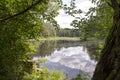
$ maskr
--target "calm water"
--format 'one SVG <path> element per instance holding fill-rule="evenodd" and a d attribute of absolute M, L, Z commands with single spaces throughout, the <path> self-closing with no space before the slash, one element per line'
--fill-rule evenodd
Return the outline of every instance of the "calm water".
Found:
<path fill-rule="evenodd" d="M 95 50 L 95 48 L 93 51 L 89 51 L 92 49 L 90 49 L 86 46 L 84 45 L 83 47 L 83 43 L 82 43 L 78 41 L 43 41 L 40 45 L 37 51 L 37 54 L 35 55 L 33 59 L 38 59 L 36 58 L 43 57 L 47 59 L 47 60 L 44 64 L 48 69 L 53 70 L 63 71 L 64 75 L 68 78 L 73 78 L 77 76 L 77 74 L 89 74 L 91 77 L 92 75 L 96 65 L 96 55 L 94 54 Z M 40 63 L 40 65 L 39 68 L 41 65 Z"/>

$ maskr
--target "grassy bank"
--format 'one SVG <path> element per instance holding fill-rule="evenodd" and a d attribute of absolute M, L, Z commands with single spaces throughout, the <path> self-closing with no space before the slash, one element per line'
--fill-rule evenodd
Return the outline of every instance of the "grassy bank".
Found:
<path fill-rule="evenodd" d="M 38 40 L 66 40 L 73 41 L 77 41 L 81 39 L 78 37 L 49 37 L 47 38 L 41 38 Z"/>

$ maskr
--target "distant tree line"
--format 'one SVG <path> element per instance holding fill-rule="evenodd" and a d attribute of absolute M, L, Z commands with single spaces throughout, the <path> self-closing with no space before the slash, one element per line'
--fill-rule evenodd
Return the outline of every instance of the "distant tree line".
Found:
<path fill-rule="evenodd" d="M 64 28 L 63 30 L 62 28 L 58 31 L 57 32 L 57 36 L 62 37 L 80 37 L 81 35 L 79 30 L 77 29 Z"/>
<path fill-rule="evenodd" d="M 53 24 L 48 23 L 44 23 L 43 28 L 42 26 L 42 31 L 40 32 L 40 36 L 43 37 L 56 37 L 54 36 L 61 37 L 80 37 L 81 35 L 80 30 L 76 29 L 64 28 L 55 29 L 57 28 L 52 25 Z"/>

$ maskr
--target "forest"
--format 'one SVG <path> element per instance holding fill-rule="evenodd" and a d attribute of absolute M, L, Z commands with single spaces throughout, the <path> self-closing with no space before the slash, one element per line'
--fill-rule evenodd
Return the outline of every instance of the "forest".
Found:
<path fill-rule="evenodd" d="M 77 8 L 76 1 L 80 0 L 70 0 L 69 5 L 65 4 L 62 0 L 0 0 L 0 80 L 119 80 L 120 78 L 120 0 L 88 0 L 96 6 L 90 7 L 89 11 L 85 12 Z M 64 10 L 65 14 L 66 14 L 75 18 L 70 24 L 73 28 L 62 28 L 55 19 L 59 14 L 60 9 Z M 85 60 L 89 60 L 89 68 L 92 72 L 86 72 L 87 74 L 80 74 L 81 72 L 85 73 L 85 71 L 82 71 L 84 68 L 74 68 L 72 63 L 79 65 L 81 65 L 80 62 L 78 64 L 77 62 L 81 55 L 86 55 L 88 58 Z M 62 54 L 68 50 L 75 51 L 76 49 L 76 54 L 73 56 L 69 55 L 70 54 L 74 54 L 68 51 L 69 54 Z M 66 74 L 61 71 L 56 71 L 62 68 L 62 67 L 71 72 L 66 72 Z M 58 66 L 55 71 L 50 69 L 52 65 Z M 61 39 L 59 40 L 54 40 L 49 42 L 46 40 L 50 38 L 55 39 Z M 37 60 L 33 60 L 33 56 L 38 56 L 41 57 Z M 50 60 L 51 57 L 51 61 L 46 62 L 47 60 L 43 58 L 43 56 Z M 45 63 L 47 67 L 42 67 L 41 64 Z M 88 54 L 83 54 L 87 48 Z M 61 61 L 64 63 L 57 63 L 57 59 Z M 74 57 L 77 57 L 77 60 L 73 61 Z M 81 17 L 82 14 L 85 14 L 85 17 Z M 52 62 L 52 58 L 55 59 L 54 63 Z M 60 52 L 63 53 L 59 54 L 60 50 L 64 50 Z M 64 59 L 60 60 L 61 57 L 64 57 Z M 74 71 L 78 74 L 74 75 Z M 81 62 L 81 63 L 85 61 L 84 59 Z M 82 49 L 84 52 L 80 52 Z M 70 56 L 73 58 L 69 59 Z M 85 67 L 86 71 L 88 68 Z M 77 54 L 77 52 L 82 54 Z M 90 56 L 90 61 L 88 56 Z M 94 70 L 91 69 L 94 67 Z M 76 55 L 80 55 L 79 57 Z"/>

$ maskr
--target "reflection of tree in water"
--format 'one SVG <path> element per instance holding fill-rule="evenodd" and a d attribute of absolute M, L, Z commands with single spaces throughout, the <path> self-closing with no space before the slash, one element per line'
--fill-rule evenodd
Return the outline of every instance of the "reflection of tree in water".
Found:
<path fill-rule="evenodd" d="M 35 56 L 41 56 L 41 57 L 49 55 L 55 50 L 56 45 L 56 41 L 50 41 L 44 40 L 46 41 L 41 42 L 37 50 L 37 54 L 36 52 Z"/>
<path fill-rule="evenodd" d="M 44 40 L 46 41 L 41 42 L 37 50 L 37 54 L 36 52 L 35 56 L 42 56 L 40 57 L 44 56 L 48 56 L 49 55 L 56 50 L 59 50 L 64 47 L 65 48 L 69 47 L 80 46 L 81 45 L 79 41 L 74 41 L 60 40 L 56 41 L 52 40 L 53 41 L 48 40 Z"/>
<path fill-rule="evenodd" d="M 72 80 L 90 80 L 90 78 L 89 74 L 78 74 L 76 77 L 71 79 Z"/>
<path fill-rule="evenodd" d="M 71 47 L 81 46 L 81 45 L 80 41 L 73 41 L 63 40 L 59 40 L 58 42 L 57 40 L 57 45 L 58 49 L 61 49 L 62 47 L 66 48 Z"/>
<path fill-rule="evenodd" d="M 87 47 L 87 52 L 88 52 L 91 59 L 94 60 L 98 61 L 98 60 L 100 56 L 100 51 L 101 49 L 99 45 L 101 45 L 97 42 L 83 43 L 85 42 L 81 43 L 80 41 L 73 41 L 61 40 L 55 41 L 53 40 L 49 41 L 51 40 L 46 40 L 42 42 L 41 42 L 38 49 L 37 50 L 37 54 L 36 52 L 35 56 L 39 56 L 43 57 L 46 56 L 51 55 L 51 52 L 52 54 L 55 50 L 59 50 L 64 47 L 64 48 L 73 47 L 79 46 L 83 46 L 83 50 L 86 50 Z"/>
<path fill-rule="evenodd" d="M 100 56 L 100 52 L 102 48 L 100 48 L 100 46 L 101 44 L 97 42 L 91 42 L 93 43 L 88 43 L 83 46 L 86 48 L 87 48 L 88 53 L 91 59 L 97 61 L 99 60 Z"/>

